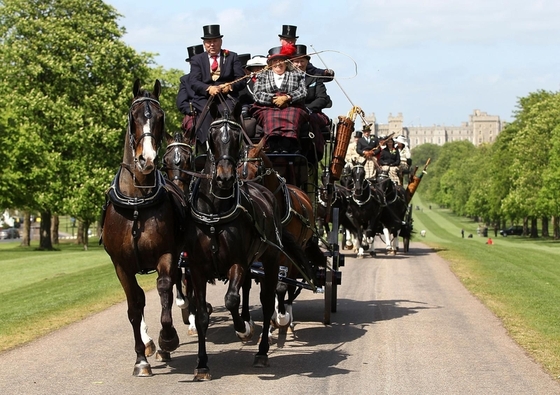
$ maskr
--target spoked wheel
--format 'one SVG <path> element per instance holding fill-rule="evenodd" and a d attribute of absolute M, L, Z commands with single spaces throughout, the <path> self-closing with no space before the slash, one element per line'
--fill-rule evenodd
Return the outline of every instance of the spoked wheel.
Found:
<path fill-rule="evenodd" d="M 407 238 L 403 238 L 403 249 L 406 254 L 409 250 L 409 245 L 410 241 L 409 237 L 405 237 Z"/>
<path fill-rule="evenodd" d="M 181 269 L 182 274 L 181 275 L 181 286 L 183 294 L 186 299 L 187 295 L 186 276 L 185 272 Z M 180 308 L 183 322 L 185 325 L 189 325 L 189 308 Z"/>
<path fill-rule="evenodd" d="M 329 259 L 331 265 L 331 269 L 327 268 L 326 271 L 324 301 L 325 299 L 324 324 L 329 325 L 331 322 L 331 312 L 337 312 L 337 290 L 338 282 L 336 277 L 336 273 L 338 270 L 338 256 L 339 252 L 338 243 L 339 213 L 339 209 L 334 207 L 333 211 L 332 226 L 329 238 L 329 243 L 332 248 L 332 253 Z"/>

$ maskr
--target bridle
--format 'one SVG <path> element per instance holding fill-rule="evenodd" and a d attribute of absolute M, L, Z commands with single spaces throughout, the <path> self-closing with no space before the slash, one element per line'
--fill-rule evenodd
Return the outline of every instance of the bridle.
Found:
<path fill-rule="evenodd" d="M 186 176 L 191 176 L 196 173 L 185 169 L 181 167 L 182 160 L 181 155 L 182 150 L 190 160 L 185 164 L 189 169 L 193 167 L 193 154 L 194 148 L 192 145 L 178 141 L 176 141 L 167 145 L 165 154 L 164 155 L 164 159 L 171 155 L 173 155 L 172 161 L 174 166 L 168 168 L 164 162 L 163 171 L 172 170 L 174 175 L 173 176 L 172 181 L 180 181 L 186 184 L 190 181 Z"/>
<path fill-rule="evenodd" d="M 131 105 L 129 111 L 128 134 L 129 132 L 130 145 L 133 151 L 134 151 L 144 138 L 149 137 L 153 138 L 156 142 L 156 152 L 158 151 L 160 146 L 160 142 L 155 137 L 153 133 L 149 132 L 142 133 L 138 139 L 136 139 L 134 133 L 132 133 L 132 125 L 134 121 L 133 112 L 136 106 L 143 103 L 144 105 L 144 115 L 146 119 L 150 120 L 153 116 L 152 110 L 149 104 L 153 103 L 157 105 L 157 109 L 162 112 L 161 107 L 159 101 L 150 97 L 141 97 L 134 100 Z M 165 124 L 165 114 L 163 113 L 163 124 Z M 137 160 L 135 157 L 134 159 L 135 163 Z"/>
<path fill-rule="evenodd" d="M 365 169 L 363 164 L 359 163 L 360 164 L 355 164 L 352 170 L 352 180 L 354 184 L 352 188 L 352 200 L 360 206 L 364 205 L 370 201 L 373 195 L 371 191 L 371 185 L 368 180 L 365 179 Z M 362 197 L 367 190 L 367 198 L 364 200 L 358 200 L 356 196 Z M 364 178 L 360 183 L 358 175 L 364 175 Z"/>

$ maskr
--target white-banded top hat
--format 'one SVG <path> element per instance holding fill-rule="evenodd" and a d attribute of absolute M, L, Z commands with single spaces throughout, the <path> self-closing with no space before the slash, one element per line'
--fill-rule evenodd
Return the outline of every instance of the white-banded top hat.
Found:
<path fill-rule="evenodd" d="M 251 59 L 247 61 L 246 68 L 255 67 L 266 67 L 267 65 L 267 57 L 266 57 L 262 55 L 256 55 L 251 58 Z"/>

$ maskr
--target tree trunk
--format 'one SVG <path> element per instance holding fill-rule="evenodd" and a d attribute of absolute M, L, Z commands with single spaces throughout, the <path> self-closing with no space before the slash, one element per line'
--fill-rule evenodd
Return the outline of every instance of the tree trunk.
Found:
<path fill-rule="evenodd" d="M 526 236 L 530 234 L 529 232 L 528 223 L 529 218 L 528 217 L 524 217 L 523 220 L 523 236 Z"/>
<path fill-rule="evenodd" d="M 30 215 L 28 211 L 25 211 L 24 214 L 23 220 L 22 235 L 21 233 L 22 239 L 21 246 L 25 247 L 29 247 L 30 246 L 31 234 L 31 226 Z"/>
<path fill-rule="evenodd" d="M 55 214 L 55 215 L 52 216 L 52 224 L 51 229 L 52 241 L 54 245 L 58 245 L 59 243 L 59 236 L 58 238 L 59 232 L 59 216 Z"/>
<path fill-rule="evenodd" d="M 542 237 L 547 238 L 549 237 L 549 219 L 547 216 L 543 216 L 542 219 Z"/>
<path fill-rule="evenodd" d="M 77 231 L 76 236 L 77 237 L 76 242 L 79 246 L 79 244 L 83 244 L 83 222 L 81 221 L 77 221 L 78 223 Z"/>
<path fill-rule="evenodd" d="M 531 232 L 530 237 L 533 238 L 537 238 L 539 237 L 538 232 L 538 221 L 536 217 L 531 217 Z"/>
<path fill-rule="evenodd" d="M 83 224 L 83 246 L 85 251 L 89 250 L 88 249 L 89 244 L 89 240 L 88 233 L 90 224 L 89 221 L 84 221 Z"/>
<path fill-rule="evenodd" d="M 50 211 L 41 212 L 40 233 L 40 237 L 39 250 L 53 250 L 53 247 L 51 237 L 51 215 Z"/>
<path fill-rule="evenodd" d="M 556 240 L 560 239 L 560 225 L 559 227 L 560 220 L 559 222 L 560 217 L 556 216 L 552 216 L 552 222 L 553 234 L 553 238 Z"/>

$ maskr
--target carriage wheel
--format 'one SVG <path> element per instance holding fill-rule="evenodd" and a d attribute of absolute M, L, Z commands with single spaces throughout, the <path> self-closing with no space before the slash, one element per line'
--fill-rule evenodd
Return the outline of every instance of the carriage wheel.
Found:
<path fill-rule="evenodd" d="M 330 257 L 332 270 L 326 269 L 325 292 L 325 303 L 324 324 L 330 324 L 330 312 L 337 312 L 337 280 L 335 274 L 338 269 L 338 258 L 337 254 L 339 254 L 338 241 L 339 217 L 339 208 L 334 208 L 333 210 L 331 231 L 329 237 L 329 244 L 334 247 L 333 250 L 333 256 Z"/>
<path fill-rule="evenodd" d="M 181 284 L 182 292 L 186 299 L 187 295 L 186 278 L 186 275 L 182 269 L 181 270 Z M 189 308 L 180 308 L 183 322 L 185 325 L 189 325 Z"/>
<path fill-rule="evenodd" d="M 333 280 L 333 275 L 332 271 L 327 269 L 326 271 L 325 284 L 324 301 L 325 299 L 324 314 L 323 324 L 328 325 L 331 323 L 331 312 L 332 298 L 332 294 L 333 286 L 332 288 Z"/>

